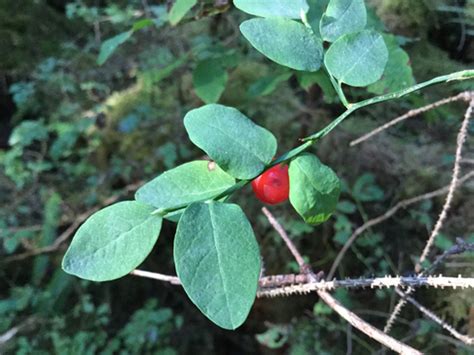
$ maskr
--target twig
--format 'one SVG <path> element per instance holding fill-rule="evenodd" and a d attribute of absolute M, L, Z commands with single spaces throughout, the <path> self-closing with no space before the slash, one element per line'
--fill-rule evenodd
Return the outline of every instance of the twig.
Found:
<path fill-rule="evenodd" d="M 402 287 L 402 288 L 415 287 L 454 288 L 460 288 L 464 289 L 469 288 L 474 288 L 474 278 L 453 277 L 437 276 L 430 277 L 422 276 L 405 277 L 395 276 L 387 276 L 375 278 L 335 280 L 327 281 L 323 280 L 313 281 L 308 274 L 288 275 L 277 275 L 262 277 L 259 280 L 259 289 L 257 293 L 257 297 L 268 297 L 287 296 L 295 294 L 305 294 L 316 291 L 332 291 L 338 288 L 355 289 L 366 289 L 364 288 L 376 289 Z M 137 269 L 131 272 L 131 275 L 167 282 L 174 285 L 181 285 L 180 279 L 176 276 L 166 275 Z M 289 281 L 294 279 L 294 283 Z"/>
<path fill-rule="evenodd" d="M 456 238 L 456 244 L 447 250 L 441 255 L 437 257 L 430 267 L 424 271 L 424 274 L 429 275 L 449 257 L 453 255 L 456 255 L 474 251 L 474 243 L 467 243 L 460 238 Z"/>
<path fill-rule="evenodd" d="M 397 277 L 387 276 L 379 278 L 367 279 L 353 279 L 326 281 L 311 282 L 275 288 L 265 288 L 258 290 L 257 297 L 269 297 L 288 296 L 296 294 L 307 294 L 316 291 L 332 291 L 337 288 L 357 289 L 364 288 L 378 289 L 387 288 L 409 288 L 420 287 L 449 288 L 460 288 L 464 289 L 469 288 L 474 288 L 474 278 L 452 277 L 445 277 L 440 275 L 436 277 L 424 277 L 420 276 L 410 277 Z"/>
<path fill-rule="evenodd" d="M 460 162 L 462 159 L 462 149 L 466 139 L 468 126 L 474 105 L 474 99 L 471 98 L 471 100 L 465 114 L 463 122 L 457 138 L 457 144 L 455 162 L 453 170 L 453 174 L 448 193 L 440 215 L 439 216 L 435 226 L 430 235 L 423 251 L 418 261 L 415 266 L 415 271 L 421 275 L 421 265 L 428 255 L 435 240 L 447 216 L 455 190 L 458 184 L 458 179 L 460 168 Z M 398 316 L 406 303 L 406 299 L 400 299 L 396 305 L 385 325 L 384 332 L 389 333 Z M 414 290 L 410 288 L 406 291 L 406 295 L 412 294 Z"/>
<path fill-rule="evenodd" d="M 466 91 L 455 96 L 441 100 L 436 102 L 417 109 L 410 110 L 405 114 L 396 118 L 385 124 L 364 135 L 357 139 L 349 143 L 351 147 L 361 143 L 389 128 L 407 119 L 414 117 L 423 113 L 437 108 L 444 105 L 454 102 L 463 100 L 469 102 L 474 95 L 474 92 Z"/>
<path fill-rule="evenodd" d="M 286 232 L 275 218 L 266 207 L 263 207 L 262 210 L 265 215 L 272 226 L 277 232 L 284 241 L 287 247 L 294 257 L 301 271 L 304 273 L 304 269 L 308 267 L 307 266 L 303 258 L 289 237 Z"/>
<path fill-rule="evenodd" d="M 370 337 L 394 351 L 400 354 L 422 354 L 421 352 L 389 336 L 378 329 L 372 326 L 350 311 L 341 304 L 328 293 L 323 291 L 319 291 L 318 294 L 321 299 L 331 308 L 335 311 L 343 318 L 349 322 L 354 328 L 356 328 Z"/>
<path fill-rule="evenodd" d="M 168 282 L 174 285 L 181 285 L 181 283 L 178 277 L 177 276 L 173 276 L 165 275 L 137 269 L 133 271 L 129 274 L 136 276 L 148 278 L 166 282 Z"/>
<path fill-rule="evenodd" d="M 35 319 L 37 318 L 32 317 L 25 319 L 25 321 L 14 327 L 2 334 L 0 334 L 0 350 L 4 344 L 5 344 L 13 338 L 21 331 L 25 328 L 31 326 L 39 320 Z"/>
<path fill-rule="evenodd" d="M 416 301 L 416 300 L 399 290 L 395 290 L 399 295 L 399 296 L 403 298 L 412 304 L 421 312 L 427 317 L 429 318 L 446 330 L 455 338 L 470 346 L 474 345 L 474 338 L 464 335 L 460 333 L 450 325 L 445 322 L 432 312 Z"/>
<path fill-rule="evenodd" d="M 327 279 L 331 279 L 334 277 L 336 270 L 346 253 L 357 238 L 360 235 L 368 229 L 388 219 L 401 209 L 416 203 L 442 195 L 449 191 L 450 185 L 448 185 L 440 189 L 398 202 L 395 206 L 390 209 L 383 214 L 368 221 L 356 229 L 341 249 L 334 261 L 328 274 Z M 473 177 L 474 177 L 474 171 L 471 171 L 457 181 L 456 185 L 460 186 Z"/>
<path fill-rule="evenodd" d="M 401 354 L 421 354 L 420 352 L 398 341 L 372 326 L 350 311 L 346 308 L 327 292 L 323 291 L 316 291 L 319 297 L 331 308 L 354 327 L 376 341 Z M 268 214 L 273 217 L 273 222 L 280 227 L 276 230 L 285 242 L 299 264 L 300 266 L 300 271 L 309 275 L 311 282 L 319 282 L 322 276 L 321 273 L 317 275 L 314 274 L 309 265 L 305 263 L 301 255 L 291 240 L 287 237 L 286 233 L 280 234 L 280 231 L 285 231 L 268 210 Z M 303 260 L 302 264 L 299 263 Z"/>
<path fill-rule="evenodd" d="M 471 99 L 468 109 L 466 111 L 464 119 L 457 137 L 457 146 L 456 150 L 455 161 L 451 183 L 449 187 L 449 191 L 441 212 L 434 228 L 432 231 L 418 262 L 415 267 L 416 272 L 421 272 L 421 265 L 426 259 L 431 249 L 433 244 L 447 217 L 447 214 L 450 208 L 459 177 L 460 171 L 460 162 L 462 158 L 462 152 L 467 136 L 467 132 L 474 105 L 474 99 Z"/>

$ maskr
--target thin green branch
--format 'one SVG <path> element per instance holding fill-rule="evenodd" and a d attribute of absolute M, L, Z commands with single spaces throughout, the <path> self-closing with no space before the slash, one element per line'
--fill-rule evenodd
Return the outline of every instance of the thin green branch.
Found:
<path fill-rule="evenodd" d="M 341 100 L 347 108 L 347 110 L 321 130 L 307 137 L 302 139 L 302 144 L 283 154 L 267 166 L 266 170 L 281 163 L 288 161 L 304 152 L 316 142 L 320 139 L 328 134 L 353 113 L 359 109 L 383 102 L 400 98 L 430 86 L 441 83 L 447 83 L 453 81 L 469 80 L 474 78 L 474 70 L 466 70 L 438 77 L 403 90 L 388 94 L 375 97 L 353 104 L 348 103 L 339 85 L 335 83 L 333 78 L 329 75 Z M 242 180 L 227 190 L 209 200 L 219 200 L 223 198 L 228 197 L 248 184 L 251 180 Z M 184 204 L 172 208 L 155 210 L 152 214 L 156 215 L 165 216 L 170 213 L 186 208 L 189 204 Z M 202 202 L 208 201 L 204 199 Z"/>
<path fill-rule="evenodd" d="M 453 81 L 457 81 L 466 80 L 474 78 L 474 70 L 466 70 L 438 77 L 437 77 L 428 81 L 418 84 L 409 88 L 398 91 L 388 94 L 375 97 L 353 104 L 341 115 L 324 128 L 316 133 L 303 139 L 305 141 L 320 139 L 329 133 L 350 115 L 354 112 L 362 108 L 370 106 L 379 103 L 391 100 L 398 99 L 415 92 L 430 86 L 441 83 L 445 83 Z"/>
<path fill-rule="evenodd" d="M 328 70 L 326 68 L 326 73 L 327 73 L 330 79 L 331 83 L 335 90 L 339 98 L 344 106 L 348 109 L 352 106 L 351 105 L 348 101 L 342 89 L 341 83 L 336 81 L 334 77 L 330 74 Z"/>

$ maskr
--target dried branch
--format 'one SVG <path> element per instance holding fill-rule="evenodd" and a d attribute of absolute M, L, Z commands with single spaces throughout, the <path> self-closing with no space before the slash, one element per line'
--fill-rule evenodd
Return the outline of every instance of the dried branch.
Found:
<path fill-rule="evenodd" d="M 174 285 L 181 285 L 181 282 L 177 276 L 171 276 L 152 272 L 141 270 L 136 269 L 130 273 L 132 275 L 141 277 L 148 278 L 161 281 L 168 282 Z"/>
<path fill-rule="evenodd" d="M 364 135 L 357 139 L 349 143 L 351 147 L 361 143 L 365 141 L 387 129 L 405 120 L 437 108 L 444 105 L 454 102 L 462 100 L 468 102 L 474 97 L 474 91 L 466 91 L 455 96 L 443 99 L 434 103 L 425 106 L 420 108 L 411 110 L 403 115 L 398 117 L 383 125 Z"/>
<path fill-rule="evenodd" d="M 443 195 L 449 191 L 451 185 L 448 185 L 440 189 L 398 202 L 395 206 L 390 209 L 383 214 L 368 221 L 356 229 L 339 252 L 334 261 L 328 274 L 327 279 L 331 279 L 334 277 L 336 270 L 346 253 L 355 241 L 357 237 L 370 228 L 383 222 L 391 217 L 401 209 L 409 206 L 413 204 L 439 196 Z M 458 180 L 457 179 L 456 186 L 461 186 L 470 179 L 474 177 L 474 171 L 471 171 Z"/>
<path fill-rule="evenodd" d="M 445 277 L 440 275 L 436 277 L 425 277 L 421 276 L 407 277 L 399 277 L 387 276 L 379 278 L 338 280 L 328 281 L 311 282 L 275 288 L 265 288 L 258 290 L 257 297 L 268 297 L 287 296 L 297 294 L 307 294 L 311 292 L 323 290 L 324 291 L 331 291 L 337 288 L 357 289 L 364 288 L 378 289 L 385 288 L 406 288 L 423 287 L 446 288 L 460 288 L 464 289 L 469 288 L 474 288 L 474 278 L 464 278 L 460 275 L 457 277 Z"/>
<path fill-rule="evenodd" d="M 471 96 L 471 100 L 467 109 L 459 132 L 457 138 L 457 143 L 455 161 L 452 178 L 444 205 L 433 230 L 432 231 L 428 239 L 424 249 L 418 261 L 415 266 L 415 270 L 421 275 L 421 265 L 427 257 L 435 240 L 445 221 L 451 205 L 451 202 L 459 180 L 458 178 L 460 170 L 460 163 L 462 159 L 462 151 L 467 135 L 468 124 L 471 117 L 474 106 L 474 100 Z M 407 301 L 404 299 L 400 299 L 396 305 L 385 325 L 384 330 L 385 334 L 389 332 L 397 318 Z M 411 295 L 415 290 L 411 288 L 406 291 L 406 295 Z"/>
<path fill-rule="evenodd" d="M 38 322 L 38 319 L 34 317 L 30 317 L 21 323 L 19 325 L 15 326 L 4 333 L 0 335 L 0 351 L 4 344 L 8 342 L 24 329 L 27 328 L 31 327 L 33 325 Z"/>
<path fill-rule="evenodd" d="M 297 294 L 305 294 L 317 291 L 332 291 L 338 288 L 355 289 L 363 289 L 368 288 L 373 289 L 392 288 L 399 287 L 403 288 L 416 287 L 453 288 L 453 289 L 460 288 L 464 289 L 469 288 L 474 288 L 474 278 L 464 278 L 460 275 L 457 277 L 446 277 L 441 275 L 432 277 L 420 276 L 407 277 L 393 276 L 387 276 L 375 278 L 365 278 L 324 281 L 326 280 L 312 281 L 311 275 L 305 274 L 286 274 L 261 277 L 259 280 L 259 289 L 256 297 L 268 297 L 287 296 Z M 177 276 L 166 275 L 137 269 L 131 272 L 131 275 L 167 282 L 174 285 L 182 285 Z"/>
<path fill-rule="evenodd" d="M 369 324 L 353 313 L 346 308 L 328 293 L 323 291 L 318 291 L 319 297 L 332 309 L 353 326 L 370 337 L 394 351 L 400 354 L 414 354 L 421 355 L 422 353 L 415 349 L 407 345 L 400 342 L 392 337 L 388 336 L 378 329 Z"/>
<path fill-rule="evenodd" d="M 460 333 L 450 325 L 445 322 L 432 312 L 416 301 L 416 300 L 397 289 L 396 291 L 399 295 L 401 297 L 413 305 L 421 312 L 427 317 L 432 320 L 446 330 L 455 338 L 461 341 L 465 344 L 470 346 L 474 345 L 474 338 L 464 335 Z"/>
<path fill-rule="evenodd" d="M 277 232 L 284 241 L 287 247 L 294 257 L 301 271 L 304 272 L 304 270 L 307 266 L 303 258 L 296 248 L 295 246 L 289 237 L 286 232 L 275 218 L 266 207 L 263 207 L 262 210 L 269 222 L 272 226 Z"/>
<path fill-rule="evenodd" d="M 363 320 L 355 314 L 347 309 L 326 291 L 318 290 L 320 291 L 316 291 L 318 295 L 326 304 L 354 327 L 376 341 L 401 354 L 421 354 L 420 352 L 400 342 L 377 329 Z M 290 250 L 294 255 L 300 266 L 300 272 L 307 274 L 312 283 L 320 281 L 322 277 L 322 273 L 315 275 L 309 264 L 305 263 L 301 255 L 293 243 L 276 219 L 267 211 L 272 218 L 274 224 L 278 226 L 276 230 L 280 235 Z"/>
<path fill-rule="evenodd" d="M 457 255 L 462 254 L 466 252 L 474 252 L 474 243 L 466 243 L 462 238 L 456 238 L 456 244 L 454 245 L 439 256 L 438 256 L 429 268 L 425 270 L 423 274 L 427 275 L 432 274 L 434 270 L 440 266 L 447 258 L 453 255 Z"/>
<path fill-rule="evenodd" d="M 418 262 L 415 267 L 416 272 L 421 272 L 421 265 L 426 259 L 438 234 L 442 227 L 447 217 L 447 214 L 450 208 L 451 204 L 458 182 L 460 171 L 460 162 L 462 158 L 462 152 L 467 136 L 467 132 L 474 105 L 474 99 L 471 99 L 468 109 L 466 111 L 464 119 L 457 137 L 457 145 L 454 165 L 451 183 L 449 187 L 449 191 L 441 212 L 434 228 L 432 231 Z"/>

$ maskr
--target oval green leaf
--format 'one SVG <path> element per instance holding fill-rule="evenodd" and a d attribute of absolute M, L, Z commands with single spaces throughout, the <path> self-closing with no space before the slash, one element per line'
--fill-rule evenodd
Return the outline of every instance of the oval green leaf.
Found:
<path fill-rule="evenodd" d="M 389 56 L 387 64 L 381 79 L 368 87 L 368 91 L 377 95 L 380 95 L 401 90 L 416 84 L 413 74 L 409 56 L 405 50 L 401 48 L 395 35 L 385 34 L 383 36 L 388 49 Z"/>
<path fill-rule="evenodd" d="M 174 25 L 178 24 L 191 9 L 193 6 L 197 4 L 197 0 L 176 0 L 171 8 L 168 16 L 169 22 L 173 25 Z"/>
<path fill-rule="evenodd" d="M 162 218 L 151 214 L 155 208 L 133 201 L 126 201 L 114 204 L 95 213 L 78 229 L 62 261 L 62 268 L 66 272 L 84 279 L 95 281 L 106 281 L 116 279 L 126 275 L 142 263 L 151 251 L 158 238 L 162 223 Z"/>
<path fill-rule="evenodd" d="M 289 167 L 290 187 L 290 202 L 295 209 L 308 224 L 317 225 L 327 221 L 334 211 L 335 211 L 340 194 L 341 185 L 339 179 L 332 169 L 321 163 L 317 157 L 311 154 L 304 154 L 292 160 Z"/>
<path fill-rule="evenodd" d="M 308 11 L 309 7 L 306 0 L 234 0 L 234 5 L 242 11 L 252 15 L 263 17 L 283 17 L 293 19 L 299 19 L 301 16 L 301 12 L 305 13 Z"/>
<path fill-rule="evenodd" d="M 266 165 L 270 163 L 276 152 L 277 144 L 276 140 L 272 133 L 262 127 L 257 125 L 236 109 L 216 104 L 211 104 L 188 112 L 184 119 L 184 124 L 191 141 L 200 148 L 226 172 L 236 178 L 243 179 L 252 179 L 262 172 Z"/>
<path fill-rule="evenodd" d="M 133 33 L 133 29 L 119 34 L 113 37 L 106 40 L 102 43 L 97 61 L 97 64 L 100 65 L 104 64 L 107 60 L 114 52 L 117 48 L 131 38 Z"/>
<path fill-rule="evenodd" d="M 365 5 L 364 0 L 331 0 L 320 22 L 320 32 L 324 40 L 331 42 L 333 42 L 343 35 L 358 32 L 364 29 L 367 23 L 367 11 Z"/>
<path fill-rule="evenodd" d="M 340 81 L 349 85 L 357 87 L 363 87 L 371 84 L 379 80 L 384 72 L 388 59 L 388 52 L 387 47 L 381 34 L 377 32 L 369 30 L 365 30 L 357 33 L 345 35 L 332 44 L 327 52 L 324 60 L 326 66 L 330 73 Z"/>
<path fill-rule="evenodd" d="M 155 178 L 138 189 L 135 195 L 135 199 L 139 202 L 150 205 L 158 209 L 166 209 L 173 208 L 209 199 L 214 197 L 222 193 L 235 184 L 235 179 L 226 173 L 218 166 L 207 161 L 201 160 L 187 163 L 167 171 Z"/>
<path fill-rule="evenodd" d="M 268 58 L 279 64 L 296 70 L 313 72 L 319 70 L 322 64 L 323 52 L 322 43 L 311 30 L 307 28 L 302 24 L 292 20 L 277 18 L 258 18 L 245 21 L 240 25 L 240 29 L 245 38 L 259 51 Z"/>
<path fill-rule="evenodd" d="M 228 78 L 227 71 L 220 65 L 219 60 L 211 59 L 200 61 L 193 72 L 193 84 L 197 95 L 207 104 L 217 102 L 221 96 L 225 89 Z"/>
<path fill-rule="evenodd" d="M 255 299 L 260 271 L 260 251 L 250 224 L 240 207 L 234 204 L 214 203 L 196 203 L 189 206 L 183 214 L 179 222 L 174 242 L 174 258 L 177 274 L 183 285 L 185 291 L 195 305 L 212 321 L 219 326 L 226 329 L 236 329 L 245 321 Z"/>

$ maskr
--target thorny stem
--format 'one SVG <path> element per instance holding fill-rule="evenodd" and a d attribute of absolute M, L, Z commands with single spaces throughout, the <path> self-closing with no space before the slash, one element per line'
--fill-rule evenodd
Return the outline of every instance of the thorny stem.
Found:
<path fill-rule="evenodd" d="M 406 354 L 421 354 L 421 352 L 402 343 L 384 333 L 366 322 L 358 316 L 346 308 L 332 296 L 328 292 L 321 290 L 316 290 L 318 295 L 326 304 L 354 327 L 385 346 L 399 353 Z M 272 218 L 273 225 L 278 226 L 276 230 L 292 253 L 300 266 L 300 271 L 308 275 L 310 282 L 317 282 L 321 280 L 323 276 L 321 272 L 317 275 L 314 274 L 309 264 L 305 263 L 301 254 L 286 233 L 284 229 L 272 215 L 268 210 L 267 212 Z"/>
<path fill-rule="evenodd" d="M 375 226 L 385 221 L 393 216 L 401 209 L 406 208 L 410 205 L 442 195 L 448 192 L 450 185 L 444 187 L 437 190 L 400 201 L 394 206 L 378 217 L 372 218 L 356 229 L 341 249 L 334 260 L 329 272 L 327 279 L 332 279 L 338 267 L 345 255 L 357 238 L 370 228 Z M 474 177 L 474 170 L 466 174 L 457 181 L 457 186 L 460 186 Z"/>
<path fill-rule="evenodd" d="M 437 276 L 423 277 L 419 276 L 407 277 L 393 276 L 389 275 L 382 277 L 353 279 L 312 281 L 312 277 L 308 273 L 304 274 L 287 274 L 266 276 L 259 278 L 259 288 L 257 294 L 257 298 L 270 297 L 288 296 L 296 294 L 305 294 L 317 291 L 333 291 L 340 288 L 349 289 L 369 289 L 427 287 L 444 289 L 445 288 L 454 289 L 459 288 L 463 289 L 474 288 L 474 278 Z M 131 272 L 131 275 L 165 282 L 175 285 L 181 285 L 181 282 L 177 276 L 167 275 L 138 269 Z"/>
<path fill-rule="evenodd" d="M 462 334 L 458 332 L 455 328 L 448 324 L 432 312 L 418 302 L 413 298 L 407 295 L 403 292 L 397 289 L 396 290 L 397 294 L 404 299 L 409 302 L 414 306 L 427 317 L 439 325 L 446 330 L 455 338 L 470 346 L 474 345 L 474 338 Z"/>
<path fill-rule="evenodd" d="M 436 224 L 432 231 L 418 262 L 415 268 L 416 272 L 421 272 L 421 265 L 427 258 L 431 250 L 433 244 L 443 225 L 445 220 L 446 220 L 457 185 L 459 178 L 461 167 L 462 153 L 465 141 L 466 141 L 469 123 L 474 107 L 474 97 L 470 102 L 470 103 L 465 115 L 462 125 L 457 137 L 457 142 L 455 158 L 455 162 L 453 170 L 452 178 L 448 194 L 441 213 L 440 214 Z"/>
<path fill-rule="evenodd" d="M 419 276 L 424 276 L 427 272 L 422 270 L 422 264 L 426 259 L 431 250 L 432 246 L 442 227 L 447 217 L 447 214 L 450 208 L 454 193 L 458 184 L 463 147 L 467 136 L 468 125 L 474 108 L 474 99 L 471 100 L 467 109 L 459 132 L 457 138 L 457 142 L 455 160 L 452 177 L 447 196 L 441 212 L 435 225 L 427 241 L 424 249 L 418 261 L 415 266 L 415 270 Z M 406 299 L 400 299 L 394 308 L 389 317 L 384 328 L 384 332 L 388 333 L 391 329 L 401 311 L 406 303 Z M 406 292 L 407 295 L 413 294 L 414 290 L 413 288 L 409 288 Z"/>

